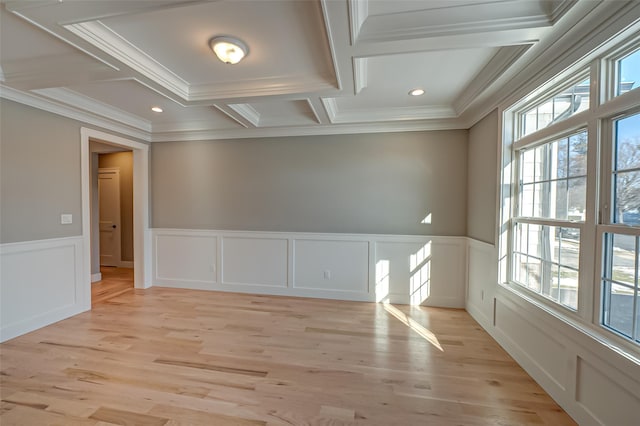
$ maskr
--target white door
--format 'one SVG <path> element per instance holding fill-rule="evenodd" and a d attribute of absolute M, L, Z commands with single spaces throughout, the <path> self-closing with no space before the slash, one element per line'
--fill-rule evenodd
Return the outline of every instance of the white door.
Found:
<path fill-rule="evenodd" d="M 100 168 L 98 172 L 99 223 L 100 253 L 100 264 L 103 266 L 119 266 L 121 257 L 121 235 L 120 212 L 120 194 L 119 169 L 112 169 Z"/>

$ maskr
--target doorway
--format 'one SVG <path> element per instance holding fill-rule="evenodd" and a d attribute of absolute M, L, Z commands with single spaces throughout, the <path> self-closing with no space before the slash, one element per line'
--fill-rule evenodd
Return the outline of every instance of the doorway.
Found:
<path fill-rule="evenodd" d="M 86 284 L 83 293 L 83 304 L 86 309 L 90 309 L 92 302 L 92 281 L 107 280 L 112 284 L 128 280 L 137 288 L 146 288 L 150 286 L 149 278 L 150 244 L 148 237 L 149 233 L 148 204 L 148 163 L 149 145 L 88 128 L 81 128 L 82 199 L 83 247 L 84 256 L 83 280 Z M 115 213 L 111 212 L 112 220 L 109 226 L 112 231 L 108 234 L 106 220 L 101 228 L 99 217 L 98 188 L 99 150 L 92 149 L 92 144 L 107 147 L 107 152 L 129 152 L 132 157 L 131 177 L 132 183 L 130 224 L 131 232 L 128 236 L 129 245 L 123 244 L 122 233 L 120 244 L 117 242 L 119 230 L 126 227 L 121 215 L 119 224 Z M 108 241 L 111 252 L 101 256 L 100 248 L 101 234 L 105 235 L 101 240 Z M 113 192 L 115 184 L 113 179 L 101 183 L 102 189 Z M 120 181 L 123 176 L 121 168 L 118 173 Z M 105 265 L 100 267 L 101 257 Z M 99 268 L 114 268 L 106 271 Z M 102 167 L 107 170 L 115 167 Z"/>
<path fill-rule="evenodd" d="M 98 213 L 98 235 L 99 243 L 92 242 L 93 249 L 99 248 L 99 266 L 116 267 L 120 266 L 123 259 L 122 252 L 123 241 L 128 240 L 127 235 L 123 235 L 124 231 L 122 225 L 125 214 L 130 213 L 125 211 L 121 207 L 121 192 L 127 191 L 121 191 L 120 168 L 107 168 L 99 167 L 97 177 L 98 205 L 96 209 Z M 99 164 L 105 154 L 99 154 Z M 92 273 L 95 268 L 92 264 Z M 95 231 L 91 234 L 96 235 Z"/>

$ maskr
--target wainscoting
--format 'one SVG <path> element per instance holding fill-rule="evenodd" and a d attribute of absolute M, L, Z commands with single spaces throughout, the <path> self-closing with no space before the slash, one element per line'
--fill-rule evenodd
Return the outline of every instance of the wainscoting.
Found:
<path fill-rule="evenodd" d="M 583 329 L 569 325 L 534 302 L 530 303 L 508 289 L 497 286 L 497 252 L 495 246 L 470 239 L 468 245 L 468 289 L 466 309 L 553 398 L 581 425 L 637 425 L 640 402 L 640 370 L 637 364 L 611 348 L 597 336 L 597 330 Z"/>
<path fill-rule="evenodd" d="M 82 237 L 71 237 L 36 241 L 0 244 L 1 263 L 0 268 L 0 306 L 1 318 L 0 341 L 4 341 L 58 321 L 89 309 L 88 296 L 84 293 L 87 286 L 82 284 Z"/>
<path fill-rule="evenodd" d="M 409 303 L 445 307 L 464 307 L 466 273 L 466 237 L 444 237 L 350 234 L 283 233 L 167 229 L 152 229 L 153 284 L 157 286 L 350 300 L 361 301 L 389 301 L 393 303 Z"/>

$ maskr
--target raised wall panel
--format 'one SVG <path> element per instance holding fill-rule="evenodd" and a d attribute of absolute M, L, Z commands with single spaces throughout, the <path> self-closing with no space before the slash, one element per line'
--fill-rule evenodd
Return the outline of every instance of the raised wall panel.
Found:
<path fill-rule="evenodd" d="M 208 235 L 184 234 L 182 235 L 157 235 L 155 239 L 155 279 L 160 280 L 174 280 L 178 281 L 216 283 L 216 267 L 217 237 Z"/>
<path fill-rule="evenodd" d="M 602 333 L 602 341 L 593 337 L 594 329 L 581 330 L 579 326 L 570 325 L 551 314 L 535 302 L 517 294 L 511 289 L 498 285 L 497 269 L 498 253 L 493 245 L 470 239 L 468 255 L 468 285 L 467 310 L 530 375 L 581 425 L 636 425 L 640 403 L 640 364 L 636 358 L 625 356 L 611 348 L 606 342 L 606 332 Z"/>
<path fill-rule="evenodd" d="M 226 284 L 247 284 L 282 287 L 287 287 L 288 255 L 288 239 L 223 237 L 222 242 L 222 282 Z"/>
<path fill-rule="evenodd" d="M 456 283 L 464 283 L 466 276 L 466 246 L 465 242 L 456 241 L 456 242 L 435 241 L 432 245 L 431 252 L 430 282 L 432 283 L 429 296 L 422 303 L 422 305 L 429 306 L 460 308 L 464 308 L 465 286 Z M 439 285 L 434 285 L 434 283 L 439 283 Z"/>
<path fill-rule="evenodd" d="M 485 327 L 489 326 L 492 322 L 493 316 L 493 302 L 494 288 L 497 282 L 497 265 L 494 260 L 495 246 L 474 240 L 469 240 L 467 256 L 467 285 L 465 303 L 466 310 L 472 313 L 476 319 Z"/>
<path fill-rule="evenodd" d="M 429 298 L 428 303 L 433 306 L 464 307 L 466 239 L 457 237 L 356 234 L 293 233 L 239 231 L 157 229 L 151 231 L 155 243 L 153 285 L 198 289 L 364 301 L 381 301 L 380 288 L 376 282 L 378 264 L 391 261 L 391 296 L 384 299 L 396 303 L 412 303 L 412 288 L 429 289 L 429 294 L 440 297 Z M 451 274 L 438 273 L 434 279 L 430 273 L 431 267 L 438 271 L 453 270 Z M 432 249 L 438 254 L 435 260 L 425 254 Z"/>
<path fill-rule="evenodd" d="M 605 372 L 606 365 L 599 365 L 591 363 L 578 356 L 577 363 L 576 392 L 576 401 L 596 419 L 602 425 L 637 425 L 640 421 L 640 395 L 634 394 L 618 384 L 612 376 Z"/>
<path fill-rule="evenodd" d="M 568 369 L 566 347 L 559 341 L 553 338 L 551 334 L 541 329 L 545 324 L 534 325 L 533 318 L 529 320 L 500 300 L 496 303 L 495 324 L 496 328 L 505 335 L 524 353 L 541 369 L 554 384 L 562 389 L 566 388 Z"/>
<path fill-rule="evenodd" d="M 51 323 L 68 317 L 87 309 L 82 279 L 82 239 L 78 237 L 64 238 L 2 245 L 0 288 L 0 324 L 0 340 L 4 341 Z"/>
<path fill-rule="evenodd" d="M 375 287 L 376 301 L 387 301 L 391 303 L 408 304 L 411 302 L 411 281 L 416 279 L 415 275 L 429 259 L 427 258 L 420 262 L 415 258 L 425 246 L 427 242 L 377 242 L 375 245 L 376 262 L 375 269 Z M 415 263 L 413 269 L 411 259 L 414 255 Z"/>
<path fill-rule="evenodd" d="M 342 291 L 367 293 L 369 276 L 368 271 L 368 262 L 369 252 L 368 241 L 339 241 L 317 240 L 296 240 L 294 247 L 294 288 Z"/>

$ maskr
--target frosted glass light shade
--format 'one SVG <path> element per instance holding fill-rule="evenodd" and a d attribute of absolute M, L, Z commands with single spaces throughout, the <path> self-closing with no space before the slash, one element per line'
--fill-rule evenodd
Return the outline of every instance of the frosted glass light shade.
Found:
<path fill-rule="evenodd" d="M 248 48 L 242 41 L 229 37 L 213 37 L 209 43 L 211 48 L 219 59 L 223 62 L 229 64 L 236 64 L 244 58 L 248 52 Z"/>

